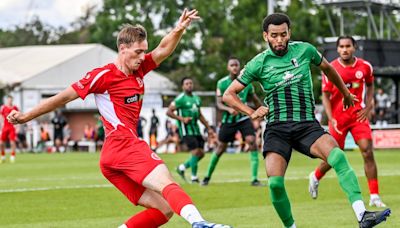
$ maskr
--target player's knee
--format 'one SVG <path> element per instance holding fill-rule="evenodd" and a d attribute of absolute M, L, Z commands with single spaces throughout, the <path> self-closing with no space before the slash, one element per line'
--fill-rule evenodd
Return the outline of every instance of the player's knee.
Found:
<path fill-rule="evenodd" d="M 372 148 L 368 148 L 362 151 L 362 155 L 365 161 L 373 161 L 374 159 Z"/>
<path fill-rule="evenodd" d="M 284 182 L 284 178 L 281 176 L 271 176 L 273 177 L 269 177 L 268 181 L 268 185 L 271 192 L 276 194 L 277 193 L 284 192 L 285 190 Z"/>
<path fill-rule="evenodd" d="M 344 152 L 340 149 L 336 147 L 330 153 L 327 160 L 328 160 L 328 164 L 336 170 L 336 169 L 340 169 L 348 167 L 349 165 L 348 161 Z"/>
<path fill-rule="evenodd" d="M 162 211 L 162 212 L 168 220 L 171 219 L 174 214 L 173 210 L 172 209 L 168 207 L 169 208 L 165 211 Z"/>

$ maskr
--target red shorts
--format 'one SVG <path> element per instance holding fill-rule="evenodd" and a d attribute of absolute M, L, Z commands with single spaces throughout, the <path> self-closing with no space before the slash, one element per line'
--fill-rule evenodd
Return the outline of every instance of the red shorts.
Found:
<path fill-rule="evenodd" d="M 11 127 L 4 126 L 6 127 L 3 127 L 1 134 L 1 141 L 5 142 L 6 140 L 7 142 L 7 139 L 11 141 L 16 141 L 16 134 L 15 127 L 13 126 L 9 126 Z"/>
<path fill-rule="evenodd" d="M 100 165 L 101 170 L 104 176 L 114 185 L 133 203 L 137 205 L 139 200 L 146 188 L 142 186 L 142 182 L 147 175 L 157 166 L 164 163 L 157 154 L 152 151 L 146 142 L 137 138 L 124 138 L 108 137 L 106 139 L 101 152 Z"/>
<path fill-rule="evenodd" d="M 336 132 L 333 128 L 330 122 L 329 125 L 329 131 L 330 133 L 335 139 L 338 143 L 341 149 L 344 149 L 345 141 L 347 135 L 350 130 L 355 142 L 360 141 L 358 140 L 365 139 L 372 140 L 372 132 L 370 126 L 369 121 L 360 122 L 354 121 L 351 122 L 353 123 L 346 122 L 348 123 L 342 123 L 338 121 L 338 128 L 342 133 L 341 135 Z"/>

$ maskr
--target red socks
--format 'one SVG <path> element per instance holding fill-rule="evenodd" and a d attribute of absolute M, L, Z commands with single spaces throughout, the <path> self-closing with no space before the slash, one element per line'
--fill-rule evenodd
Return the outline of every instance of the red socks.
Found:
<path fill-rule="evenodd" d="M 166 223 L 169 219 L 160 211 L 157 209 L 151 208 L 143 211 L 135 215 L 128 220 L 125 224 L 128 228 L 138 228 L 142 227 L 151 228 L 157 228 L 162 225 Z"/>
<path fill-rule="evenodd" d="M 175 183 L 172 183 L 164 188 L 162 192 L 163 197 L 166 199 L 170 206 L 173 211 L 179 215 L 180 215 L 181 209 L 185 206 L 189 204 L 193 204 L 193 203 L 190 197 L 184 192 L 182 188 Z"/>
<path fill-rule="evenodd" d="M 369 181 L 368 179 L 368 184 L 370 192 L 370 194 L 379 194 L 378 180 L 376 179 L 370 179 Z"/>
<path fill-rule="evenodd" d="M 326 173 L 322 173 L 318 167 L 315 169 L 315 176 L 317 179 L 318 180 L 322 179 L 322 178 L 325 174 Z"/>
<path fill-rule="evenodd" d="M 11 154 L 11 156 L 15 156 L 16 153 L 14 152 L 16 151 L 12 151 Z"/>
<path fill-rule="evenodd" d="M 5 156 L 5 151 L 1 151 L 1 156 Z"/>

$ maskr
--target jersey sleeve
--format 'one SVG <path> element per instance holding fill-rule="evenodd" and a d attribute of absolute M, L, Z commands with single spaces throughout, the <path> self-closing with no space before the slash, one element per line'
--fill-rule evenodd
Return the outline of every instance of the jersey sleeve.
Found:
<path fill-rule="evenodd" d="M 182 100 L 180 96 L 179 96 L 175 98 L 173 102 L 173 104 L 174 104 L 176 109 L 180 109 L 182 106 Z"/>
<path fill-rule="evenodd" d="M 310 62 L 314 65 L 319 66 L 322 62 L 323 59 L 322 54 L 320 54 L 318 50 L 312 45 L 308 43 L 306 43 L 307 45 L 306 53 L 307 51 L 307 53 L 310 58 Z"/>
<path fill-rule="evenodd" d="M 249 87 L 249 95 L 253 95 L 255 93 L 255 89 L 253 85 L 254 84 L 250 84 L 248 85 Z"/>
<path fill-rule="evenodd" d="M 106 74 L 111 71 L 108 69 L 96 69 L 88 73 L 80 80 L 72 85 L 72 87 L 82 99 L 86 99 L 85 98 L 88 94 L 95 93 L 104 93 L 108 88 L 106 80 Z"/>
<path fill-rule="evenodd" d="M 326 75 L 322 74 L 322 92 L 328 92 L 332 93 L 333 85 L 333 83 L 329 81 Z"/>
<path fill-rule="evenodd" d="M 368 84 L 372 84 L 374 82 L 373 69 L 372 65 L 369 62 L 365 61 L 364 60 L 364 64 L 366 65 L 366 71 L 367 73 L 365 77 L 365 83 Z"/>
<path fill-rule="evenodd" d="M 216 95 L 218 97 L 222 97 L 223 96 L 223 92 L 225 91 L 222 91 L 221 86 L 221 81 L 219 81 L 217 82 Z"/>
<path fill-rule="evenodd" d="M 152 53 L 150 52 L 145 55 L 145 58 L 141 65 L 142 66 L 140 66 L 144 76 L 149 72 L 154 69 L 158 67 L 158 66 L 154 61 L 152 57 Z"/>
<path fill-rule="evenodd" d="M 259 73 L 261 69 L 260 68 L 261 64 L 258 64 L 256 60 L 254 59 L 249 62 L 248 62 L 244 68 L 240 73 L 239 77 L 235 80 L 237 80 L 242 84 L 245 86 L 249 85 L 252 82 L 257 80 Z"/>

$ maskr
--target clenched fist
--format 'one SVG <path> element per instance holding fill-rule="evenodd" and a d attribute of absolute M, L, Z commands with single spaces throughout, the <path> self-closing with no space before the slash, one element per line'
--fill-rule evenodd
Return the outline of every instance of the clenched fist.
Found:
<path fill-rule="evenodd" d="M 260 106 L 259 108 L 250 115 L 250 118 L 253 120 L 257 120 L 261 119 L 265 116 L 268 115 L 269 111 L 269 107 L 264 106 Z"/>

